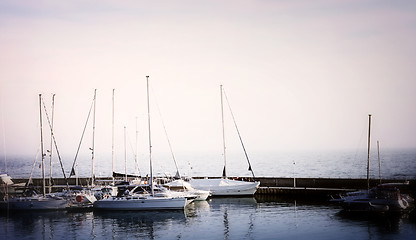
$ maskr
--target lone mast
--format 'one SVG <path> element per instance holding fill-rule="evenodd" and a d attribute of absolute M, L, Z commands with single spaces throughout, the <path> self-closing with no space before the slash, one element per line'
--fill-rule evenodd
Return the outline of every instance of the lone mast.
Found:
<path fill-rule="evenodd" d="M 115 185 L 114 170 L 114 101 L 115 89 L 113 89 L 112 94 L 112 170 L 111 174 L 112 176 L 113 186 Z"/>
<path fill-rule="evenodd" d="M 45 156 L 44 151 L 43 136 L 43 132 L 42 107 L 42 96 L 43 95 L 39 94 L 39 98 L 40 114 L 40 129 L 41 151 L 41 156 L 42 160 L 41 164 L 42 170 L 42 183 L 43 197 L 47 196 L 46 195 L 46 189 L 45 184 L 46 186 L 45 177 L 45 173 L 44 160 Z"/>
<path fill-rule="evenodd" d="M 125 179 L 126 183 L 128 181 L 127 172 L 127 160 L 126 145 L 126 126 L 124 126 L 124 152 L 125 168 Z"/>
<path fill-rule="evenodd" d="M 371 114 L 367 115 L 369 116 L 369 120 L 368 135 L 368 145 L 367 162 L 367 190 L 369 190 L 370 186 L 369 172 L 370 158 L 370 141 L 371 125 Z"/>
<path fill-rule="evenodd" d="M 96 106 L 96 92 L 97 90 L 95 88 L 94 93 L 94 98 L 93 103 L 94 101 L 93 121 L 93 131 L 92 144 L 92 148 L 89 149 L 92 151 L 92 167 L 91 182 L 91 186 L 94 186 L 95 176 L 94 169 L 95 165 L 94 167 L 95 147 L 95 124 Z"/>
<path fill-rule="evenodd" d="M 152 197 L 154 194 L 153 183 L 153 179 L 152 160 L 152 150 L 151 137 L 151 133 L 150 114 L 150 108 L 149 89 L 149 76 L 146 76 L 147 82 L 147 99 L 148 117 L 148 129 L 149 135 L 148 133 L 149 139 L 149 152 L 150 170 L 150 183 Z"/>
<path fill-rule="evenodd" d="M 50 146 L 49 155 L 50 161 L 49 178 L 49 193 L 53 192 L 52 191 L 52 167 L 53 149 L 53 134 L 52 134 L 54 126 L 54 104 L 55 94 L 53 94 L 52 97 L 52 109 L 51 126 L 51 133 Z"/>
<path fill-rule="evenodd" d="M 377 145 L 378 157 L 379 173 L 379 183 L 381 184 L 382 181 L 381 176 L 381 167 L 380 152 L 380 148 L 379 141 L 377 141 Z"/>
<path fill-rule="evenodd" d="M 223 101 L 223 92 L 222 85 L 220 85 L 221 103 L 221 111 L 222 123 L 222 127 L 223 145 L 223 151 L 224 165 L 222 177 L 225 178 L 227 178 L 227 172 L 226 168 L 227 164 L 226 157 L 226 148 L 225 135 L 224 118 Z"/>

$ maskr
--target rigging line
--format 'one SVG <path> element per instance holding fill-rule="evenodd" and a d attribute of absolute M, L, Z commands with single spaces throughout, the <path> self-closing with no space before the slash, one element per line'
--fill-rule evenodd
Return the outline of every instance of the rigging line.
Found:
<path fill-rule="evenodd" d="M 181 178 L 181 177 L 178 166 L 175 156 L 173 152 L 173 151 L 167 131 L 162 115 L 157 101 L 157 97 L 152 87 L 151 88 L 154 98 L 155 102 L 159 115 L 161 119 L 162 124 L 164 129 L 165 135 L 167 139 L 168 144 L 171 154 L 172 157 L 174 161 L 175 165 L 179 178 Z"/>
<path fill-rule="evenodd" d="M 0 112 L 1 118 L 3 137 L 2 135 L 3 141 L 3 145 L 4 163 L 4 170 L 6 174 L 8 171 L 7 166 L 7 162 L 6 145 L 6 134 L 5 127 L 4 114 L 1 113 L 3 112 Z M 0 111 L 2 111 L 3 107 L 3 102 L 1 97 L 0 99 Z"/>
<path fill-rule="evenodd" d="M 83 139 L 86 129 L 86 128 L 88 124 L 92 109 L 93 105 L 93 101 L 90 107 L 86 122 L 84 126 L 84 127 L 79 144 L 77 150 L 74 160 L 71 170 L 71 172 L 70 177 L 74 175 L 75 175 L 75 168 L 74 170 L 75 165 L 80 149 Z"/>
<path fill-rule="evenodd" d="M 361 131 L 360 137 L 358 141 L 355 149 L 354 160 L 357 160 L 360 154 L 360 158 L 362 157 L 361 155 L 364 154 L 364 148 L 361 147 L 365 144 L 365 135 L 367 134 L 367 130 L 368 126 L 367 127 L 367 122 L 360 127 L 362 127 L 360 133 Z"/>
<path fill-rule="evenodd" d="M 67 185 L 69 188 L 69 183 L 65 173 L 63 164 L 58 148 L 55 137 L 53 131 L 53 130 L 46 107 L 42 96 L 42 101 L 44 108 L 48 123 L 49 127 L 51 131 L 51 135 L 54 143 L 57 154 L 61 167 L 62 172 Z"/>
<path fill-rule="evenodd" d="M 231 109 L 230 104 L 229 102 L 226 94 L 224 88 L 222 89 L 227 103 L 229 109 L 235 126 L 237 132 L 243 149 L 247 160 L 248 162 L 249 167 L 249 171 L 251 171 L 253 176 L 253 181 L 255 178 L 254 171 L 252 169 L 250 161 L 246 150 L 243 142 L 242 139 L 241 135 L 237 126 L 237 124 L 233 113 Z"/>
<path fill-rule="evenodd" d="M 28 181 L 25 186 L 28 186 L 32 181 L 32 177 L 34 169 L 34 167 L 35 167 L 39 156 L 40 150 L 39 148 L 38 150 L 35 157 L 34 163 L 33 163 L 30 175 Z"/>
<path fill-rule="evenodd" d="M 126 133 L 127 135 L 127 139 L 129 143 L 131 150 L 132 151 L 136 166 L 134 166 L 138 169 L 134 169 L 138 171 L 139 175 L 141 175 L 140 168 L 137 166 L 139 166 L 138 163 L 137 151 L 135 150 L 134 149 L 130 138 L 128 132 Z"/>

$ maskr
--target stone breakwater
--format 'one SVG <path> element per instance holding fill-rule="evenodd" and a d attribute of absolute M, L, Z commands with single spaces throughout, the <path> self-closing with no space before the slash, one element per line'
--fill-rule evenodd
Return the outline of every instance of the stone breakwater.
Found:
<path fill-rule="evenodd" d="M 367 179 L 330 178 L 296 178 L 258 177 L 255 180 L 260 182 L 260 187 L 255 194 L 262 195 L 283 195 L 312 198 L 316 197 L 323 198 L 335 194 L 367 188 Z M 416 192 L 416 179 L 407 180 L 399 179 L 382 179 L 381 183 L 407 183 L 399 187 L 403 193 L 408 193 L 414 197 Z M 75 185 L 88 186 L 91 182 L 91 178 L 70 178 L 68 181 L 69 185 Z M 53 179 L 53 187 L 55 191 L 66 186 L 65 178 Z M 112 183 L 112 178 L 96 178 L 96 185 L 103 185 Z M 36 179 L 32 179 L 33 186 L 40 188 L 42 184 L 42 179 L 34 178 Z M 370 188 L 380 183 L 379 179 L 370 179 Z M 25 183 L 29 180 L 21 178 L 19 179 L 13 179 L 13 183 Z M 241 177 L 233 177 L 233 179 L 240 180 L 253 181 L 253 178 Z M 155 178 L 160 182 L 167 181 L 168 179 L 161 177 Z M 129 177 L 128 180 L 133 179 Z M 120 178 L 121 180 L 125 178 Z"/>

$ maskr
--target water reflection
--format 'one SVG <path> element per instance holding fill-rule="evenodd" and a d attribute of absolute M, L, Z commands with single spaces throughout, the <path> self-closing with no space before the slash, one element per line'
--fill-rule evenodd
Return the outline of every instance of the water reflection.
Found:
<path fill-rule="evenodd" d="M 409 215 L 405 213 L 401 214 L 376 214 L 358 213 L 354 213 L 343 211 L 339 211 L 335 216 L 337 220 L 347 223 L 351 223 L 359 225 L 368 228 L 370 233 L 374 228 L 379 234 L 394 233 L 399 233 L 403 221 L 409 221 Z"/>
<path fill-rule="evenodd" d="M 214 198 L 208 201 L 196 202 L 187 207 L 185 211 L 111 212 L 19 212 L 7 215 L 0 215 L 0 239 L 95 239 L 277 239 L 341 239 L 379 239 L 383 238 L 394 239 L 413 239 L 416 234 L 416 225 L 414 215 L 386 216 L 373 216 L 344 214 L 339 206 L 320 201 L 311 201 L 289 198 L 259 196 L 255 198 Z"/>
<path fill-rule="evenodd" d="M 209 201 L 196 201 L 186 207 L 185 210 L 185 215 L 189 218 L 198 217 L 198 215 L 204 212 L 209 212 L 210 210 L 210 206 L 208 202 Z"/>
<path fill-rule="evenodd" d="M 294 221 L 295 229 L 305 229 L 305 225 L 309 225 L 304 221 L 312 221 L 320 215 L 322 218 L 313 226 L 317 229 L 322 228 L 328 230 L 328 235 L 333 234 L 338 234 L 337 239 L 361 238 L 366 239 L 377 239 L 386 236 L 400 236 L 399 239 L 411 239 L 415 236 L 407 233 L 415 233 L 416 225 L 415 211 L 397 214 L 375 214 L 351 213 L 343 211 L 341 207 L 337 205 L 331 204 L 326 201 L 318 200 L 298 199 L 290 197 L 268 196 L 256 196 L 257 201 L 262 208 L 266 206 L 282 209 L 279 211 L 285 211 L 285 214 L 287 223 Z M 292 209 L 293 215 L 291 215 L 289 209 Z M 325 225 L 327 226 L 319 226 L 319 224 Z M 327 214 L 325 216 L 320 214 Z"/>
<path fill-rule="evenodd" d="M 258 204 L 255 198 L 251 197 L 236 197 L 232 198 L 212 198 L 209 202 L 211 208 L 211 212 L 215 214 L 218 218 L 222 217 L 223 229 L 223 239 L 234 239 L 237 232 L 242 238 L 247 239 L 254 239 L 253 235 L 253 231 L 255 226 L 255 221 L 256 211 Z M 244 214 L 241 214 L 240 211 L 244 211 Z"/>
<path fill-rule="evenodd" d="M 124 212 L 118 212 L 100 211 L 94 212 L 94 226 L 99 229 L 101 234 L 105 231 L 106 235 L 116 239 L 137 238 L 144 238 L 149 237 L 150 239 L 154 239 L 159 235 L 156 233 L 163 232 L 167 234 L 177 225 L 184 224 L 186 219 L 185 211 L 180 211 L 146 211 Z"/>
<path fill-rule="evenodd" d="M 256 198 L 252 197 L 217 197 L 209 200 L 210 205 L 212 206 L 225 205 L 238 207 L 245 206 L 250 206 L 255 207 L 257 206 L 257 202 Z"/>
<path fill-rule="evenodd" d="M 61 211 L 47 211 L 43 212 L 39 211 L 20 211 L 16 212 L 7 212 L 9 213 L 2 212 L 0 216 L 0 222 L 3 229 L 3 232 L 7 239 L 20 239 L 27 236 L 33 236 L 34 239 L 50 239 L 54 238 L 55 232 L 59 232 L 61 231 L 60 227 L 55 225 L 54 222 L 64 221 L 66 218 L 65 212 Z M 9 237 L 10 236 L 17 236 L 15 237 Z"/>

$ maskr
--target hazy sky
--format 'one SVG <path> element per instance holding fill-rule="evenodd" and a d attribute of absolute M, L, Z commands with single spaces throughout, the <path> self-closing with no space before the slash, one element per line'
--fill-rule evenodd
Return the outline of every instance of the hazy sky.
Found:
<path fill-rule="evenodd" d="M 30 154 L 35 155 L 39 147 L 39 109 L 38 94 L 43 93 L 46 105 L 50 108 L 52 93 L 56 94 L 55 101 L 55 136 L 62 154 L 71 156 L 75 154 L 95 89 L 97 89 L 96 130 L 96 153 L 107 157 L 111 156 L 111 143 L 112 89 L 115 89 L 116 150 L 118 155 L 123 155 L 123 126 L 127 127 L 129 142 L 135 147 L 136 116 L 138 120 L 139 151 L 147 153 L 146 75 L 150 75 L 153 152 L 168 151 L 166 139 L 155 102 L 157 100 L 173 147 L 176 152 L 222 152 L 222 146 L 219 84 L 223 84 L 248 151 L 282 151 L 298 149 L 320 150 L 366 148 L 367 114 L 373 113 L 373 145 L 379 139 L 383 148 L 416 147 L 416 1 L 368 0 L 302 0 L 296 1 L 274 0 L 196 1 L 111 1 L 107 0 L 77 1 L 7 1 L 0 1 L 0 97 L 1 149 L 2 155 Z M 238 140 L 229 115 L 226 114 L 228 151 L 240 151 Z M 87 127 L 85 148 L 91 147 L 91 126 Z"/>

